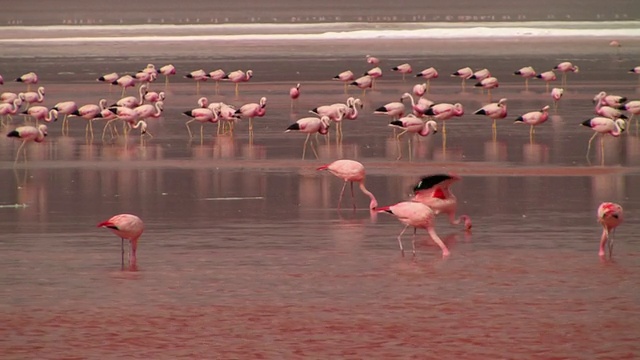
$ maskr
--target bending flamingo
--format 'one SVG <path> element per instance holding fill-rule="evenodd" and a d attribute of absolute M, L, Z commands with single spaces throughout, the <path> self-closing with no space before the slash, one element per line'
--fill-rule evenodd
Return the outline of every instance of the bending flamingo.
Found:
<path fill-rule="evenodd" d="M 130 244 L 129 261 L 130 266 L 134 266 L 136 262 L 136 257 L 137 243 L 144 230 L 144 222 L 138 217 L 131 214 L 120 214 L 114 216 L 109 219 L 98 224 L 97 227 L 100 227 L 109 229 L 116 235 L 121 238 L 121 266 L 124 266 L 124 239 L 129 240 Z"/>
<path fill-rule="evenodd" d="M 459 176 L 447 174 L 437 174 L 423 177 L 414 188 L 414 196 L 413 201 L 420 202 L 430 207 L 437 215 L 441 213 L 447 214 L 449 219 L 450 224 L 455 225 L 464 224 L 465 230 L 469 231 L 472 227 L 471 218 L 467 215 L 462 215 L 456 219 L 457 203 L 457 198 L 451 191 L 450 186 L 461 179 Z"/>
<path fill-rule="evenodd" d="M 341 191 L 338 204 L 338 210 L 340 209 L 343 196 L 347 184 L 349 181 L 351 188 L 351 194 L 354 211 L 356 208 L 353 186 L 354 182 L 357 182 L 362 192 L 370 198 L 370 202 L 369 209 L 372 210 L 378 205 L 376 198 L 365 186 L 365 168 L 360 162 L 352 160 L 342 159 L 344 160 L 338 160 L 331 163 L 317 168 L 317 170 L 328 170 L 330 173 L 345 181 Z"/>
<path fill-rule="evenodd" d="M 617 107 L 621 105 L 627 101 L 627 97 L 616 95 L 610 95 L 603 91 L 600 91 L 593 99 L 593 103 L 596 104 L 601 101 L 604 105 L 613 107 Z"/>
<path fill-rule="evenodd" d="M 606 255 L 605 246 L 608 242 L 609 254 L 611 258 L 614 243 L 614 239 L 613 237 L 615 230 L 623 221 L 623 208 L 618 204 L 610 202 L 604 202 L 598 207 L 597 214 L 598 223 L 602 225 L 603 229 L 599 249 L 599 256 L 603 257 Z"/>

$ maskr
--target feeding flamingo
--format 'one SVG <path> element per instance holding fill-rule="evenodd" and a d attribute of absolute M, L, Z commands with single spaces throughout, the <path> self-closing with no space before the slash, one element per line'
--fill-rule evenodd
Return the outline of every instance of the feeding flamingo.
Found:
<path fill-rule="evenodd" d="M 433 209 L 436 215 L 443 213 L 448 215 L 450 224 L 455 225 L 464 224 L 465 230 L 469 231 L 472 227 L 471 218 L 467 215 L 462 215 L 456 219 L 457 201 L 457 197 L 451 192 L 450 186 L 461 179 L 459 176 L 446 174 L 437 174 L 423 177 L 413 189 L 414 193 L 413 201 L 416 201 L 428 206 Z"/>
<path fill-rule="evenodd" d="M 130 244 L 129 260 L 130 266 L 135 266 L 136 260 L 137 243 L 144 230 L 144 223 L 139 217 L 131 214 L 120 214 L 112 217 L 107 220 L 100 223 L 96 226 L 99 227 L 106 228 L 110 230 L 116 235 L 121 238 L 121 265 L 124 266 L 124 239 L 129 240 Z"/>
<path fill-rule="evenodd" d="M 598 222 L 602 225 L 603 229 L 599 249 L 599 256 L 603 257 L 606 255 L 605 246 L 608 242 L 609 254 L 611 258 L 614 243 L 614 239 L 613 237 L 615 230 L 623 221 L 623 208 L 618 204 L 610 202 L 604 202 L 597 208 L 597 216 Z"/>
<path fill-rule="evenodd" d="M 22 126 L 15 129 L 11 131 L 7 134 L 7 137 L 13 137 L 22 141 L 17 151 L 15 163 L 17 163 L 20 153 L 24 146 L 28 142 L 34 142 L 39 143 L 44 141 L 44 139 L 47 135 L 47 126 L 43 124 L 36 127 L 32 126 Z M 24 149 L 24 160 L 26 163 L 27 159 L 26 149 Z"/>
<path fill-rule="evenodd" d="M 463 92 L 465 89 L 465 84 L 466 80 L 471 78 L 474 74 L 473 70 L 469 67 L 464 67 L 466 68 L 461 68 L 459 69 L 455 72 L 450 75 L 453 77 L 458 77 L 462 79 L 462 83 L 461 86 Z"/>
<path fill-rule="evenodd" d="M 426 86 L 426 90 L 427 94 L 429 93 L 430 89 L 430 80 L 433 79 L 438 78 L 438 73 L 436 69 L 432 67 L 431 67 L 421 71 L 420 73 L 416 74 L 416 77 L 421 77 L 427 80 Z"/>
<path fill-rule="evenodd" d="M 518 117 L 515 121 L 515 123 L 521 123 L 530 125 L 530 141 L 532 142 L 535 131 L 534 127 L 543 123 L 547 121 L 549 116 L 548 111 L 550 106 L 546 105 L 540 110 L 526 113 L 523 115 Z"/>
<path fill-rule="evenodd" d="M 253 133 L 253 117 L 262 117 L 266 114 L 266 110 L 267 98 L 263 96 L 259 101 L 259 103 L 250 103 L 243 105 L 238 109 L 236 110 L 235 114 L 238 115 L 249 118 L 249 131 Z"/>
<path fill-rule="evenodd" d="M 574 65 L 570 62 L 562 62 L 554 67 L 554 70 L 557 70 L 562 72 L 562 83 L 565 87 L 567 83 L 566 78 L 567 71 L 568 72 L 579 73 L 579 67 L 575 65 Z"/>
<path fill-rule="evenodd" d="M 532 66 L 528 66 L 520 69 L 514 72 L 515 75 L 519 75 L 525 79 L 525 90 L 529 91 L 528 90 L 528 82 L 530 78 L 534 78 L 537 75 L 535 71 Z"/>
<path fill-rule="evenodd" d="M 406 63 L 399 65 L 394 67 L 390 70 L 395 71 L 402 73 L 403 79 L 404 82 L 405 80 L 405 75 L 408 74 L 412 73 L 412 68 L 410 64 Z"/>
<path fill-rule="evenodd" d="M 223 79 L 228 80 L 235 83 L 235 93 L 237 97 L 239 93 L 238 88 L 240 82 L 248 82 L 253 76 L 253 71 L 248 69 L 245 73 L 241 70 L 237 70 L 226 75 Z"/>
<path fill-rule="evenodd" d="M 554 110 L 557 111 L 559 102 L 562 97 L 564 93 L 564 89 L 562 88 L 553 88 L 551 92 L 551 96 L 554 102 Z"/>
<path fill-rule="evenodd" d="M 37 84 L 39 79 L 38 80 L 38 75 L 34 72 L 30 72 L 25 74 L 24 74 L 19 77 L 14 81 L 18 82 L 22 82 L 26 84 L 27 84 L 27 91 L 30 91 L 31 85 L 32 84 Z"/>
<path fill-rule="evenodd" d="M 152 104 L 144 104 L 134 108 L 133 110 L 137 115 L 137 120 L 144 120 L 150 118 L 157 118 L 161 117 L 164 109 L 164 104 L 161 100 Z"/>
<path fill-rule="evenodd" d="M 590 119 L 583 122 L 582 125 L 591 128 L 595 133 L 590 139 L 588 144 L 587 157 L 588 158 L 592 141 L 599 133 L 601 136 L 601 150 L 602 158 L 604 161 L 604 135 L 608 134 L 612 136 L 616 137 L 620 136 L 622 132 L 626 129 L 626 124 L 624 120 L 620 119 L 613 120 L 609 118 L 603 117 L 595 117 Z"/>
<path fill-rule="evenodd" d="M 294 101 L 295 101 L 299 98 L 300 94 L 300 83 L 299 83 L 294 87 L 290 88 L 289 93 L 289 95 L 291 99 L 291 109 L 295 108 L 294 107 Z"/>
<path fill-rule="evenodd" d="M 327 134 L 329 130 L 331 119 L 327 116 L 322 116 L 321 118 L 313 117 L 307 117 L 299 119 L 295 123 L 290 125 L 284 132 L 297 131 L 308 134 L 303 146 L 302 160 L 304 160 L 306 152 L 307 143 L 309 142 L 310 135 L 314 133 L 319 133 L 323 135 Z M 313 145 L 313 139 L 310 145 L 314 154 L 318 159 L 318 155 Z"/>
<path fill-rule="evenodd" d="M 341 207 L 341 203 L 346 186 L 348 182 L 350 183 L 352 200 L 354 211 L 356 208 L 353 186 L 354 182 L 357 182 L 362 192 L 370 198 L 370 202 L 369 209 L 373 211 L 378 204 L 375 197 L 365 186 L 365 168 L 360 162 L 352 160 L 342 159 L 317 168 L 317 170 L 327 170 L 331 173 L 344 181 L 344 183 L 340 195 L 338 203 L 338 211 Z"/>
<path fill-rule="evenodd" d="M 497 136 L 497 129 L 496 120 L 505 118 L 507 115 L 507 98 L 502 98 L 496 103 L 491 103 L 484 106 L 475 112 L 473 114 L 479 115 L 483 115 L 487 116 L 493 120 L 492 131 L 493 139 L 495 140 Z"/>
<path fill-rule="evenodd" d="M 401 142 L 401 136 L 408 132 L 412 135 L 417 134 L 424 137 L 429 135 L 430 133 L 437 134 L 437 124 L 435 121 L 431 120 L 425 122 L 423 119 L 411 114 L 397 120 L 391 121 L 388 126 L 401 129 L 402 131 L 396 136 L 397 144 L 398 160 L 402 159 Z M 411 146 L 411 135 L 408 140 L 409 154 L 409 160 L 411 160 L 412 149 Z"/>
<path fill-rule="evenodd" d="M 354 79 L 354 73 L 350 70 L 346 70 L 348 71 L 344 71 L 333 77 L 333 80 L 338 80 L 343 82 L 344 84 L 344 89 L 345 95 L 347 92 L 347 88 L 348 84 L 352 82 Z"/>
<path fill-rule="evenodd" d="M 546 90 L 548 93 L 549 89 L 549 84 L 551 81 L 555 81 L 557 78 L 555 72 L 552 70 L 537 74 L 536 77 L 537 78 L 544 80 L 546 84 Z"/>
<path fill-rule="evenodd" d="M 426 229 L 431 237 L 441 249 L 443 257 L 449 256 L 450 252 L 446 246 L 436 233 L 434 227 L 435 212 L 429 207 L 419 202 L 411 201 L 404 201 L 390 206 L 382 207 L 375 209 L 379 212 L 386 212 L 395 216 L 401 223 L 406 225 L 397 238 L 403 257 L 404 255 L 404 251 L 401 238 L 404 233 L 409 226 L 415 227 L 413 229 L 421 228 Z M 413 254 L 415 255 L 415 229 L 412 243 Z"/>

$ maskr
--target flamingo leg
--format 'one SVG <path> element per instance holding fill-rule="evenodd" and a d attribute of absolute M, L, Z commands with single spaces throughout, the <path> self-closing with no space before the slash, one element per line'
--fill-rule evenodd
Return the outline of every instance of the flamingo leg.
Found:
<path fill-rule="evenodd" d="M 525 91 L 528 91 L 528 83 L 529 79 L 527 78 L 525 78 Z"/>
<path fill-rule="evenodd" d="M 253 117 L 250 117 L 249 120 L 249 131 L 253 131 L 253 122 L 252 124 Z"/>
<path fill-rule="evenodd" d="M 240 83 L 236 83 L 235 88 L 235 94 L 237 98 L 239 94 L 239 88 L 238 90 L 239 84 Z"/>
<path fill-rule="evenodd" d="M 343 196 L 347 183 L 347 181 L 345 180 L 342 188 L 340 194 L 338 205 L 338 209 L 339 211 L 341 207 L 341 203 Z"/>
<path fill-rule="evenodd" d="M 348 86 L 347 82 L 344 82 L 344 93 L 347 94 L 348 94 Z"/>
<path fill-rule="evenodd" d="M 311 140 L 310 145 L 311 148 L 314 153 L 314 154 L 316 158 L 316 159 L 320 159 L 319 158 L 318 154 L 313 144 L 313 140 Z M 316 138 L 316 144 L 318 143 Z"/>
<path fill-rule="evenodd" d="M 606 255 L 605 248 L 606 243 L 607 245 L 608 236 L 608 232 L 605 226 L 603 226 L 603 231 L 601 237 L 599 251 L 599 256 L 603 257 L 604 256 Z"/>
<path fill-rule="evenodd" d="M 192 133 L 188 124 L 194 121 L 196 119 L 192 119 L 188 121 L 185 124 L 186 127 L 188 131 L 190 139 L 193 137 L 192 134 Z"/>
<path fill-rule="evenodd" d="M 604 165 L 604 160 L 605 156 L 604 149 L 604 134 L 602 134 L 601 137 L 601 164 Z"/>
<path fill-rule="evenodd" d="M 125 251 L 124 250 L 124 238 L 121 238 L 121 267 L 124 268 L 124 255 Z"/>
<path fill-rule="evenodd" d="M 408 146 L 409 160 L 411 163 L 412 159 L 412 151 L 411 138 L 414 136 L 409 136 L 408 141 Z"/>
<path fill-rule="evenodd" d="M 433 240 L 442 250 L 442 256 L 445 257 L 450 255 L 450 253 L 447 247 L 437 234 L 433 226 L 426 227 L 429 234 Z"/>
<path fill-rule="evenodd" d="M 302 160 L 304 160 L 305 157 L 307 144 L 309 140 L 311 134 L 309 133 L 308 132 L 306 139 L 304 143 L 302 156 Z"/>
<path fill-rule="evenodd" d="M 594 134 L 590 139 L 588 143 L 587 157 L 588 158 L 590 150 L 591 144 L 593 140 L 598 134 L 599 133 L 594 133 Z"/>
<path fill-rule="evenodd" d="M 352 202 L 354 210 L 356 209 L 356 206 L 354 192 L 354 183 L 352 182 L 350 182 L 350 186 Z"/>
<path fill-rule="evenodd" d="M 23 148 L 25 144 L 25 141 L 23 141 L 20 145 L 17 151 L 16 158 L 14 164 L 18 162 L 18 160 L 20 153 Z M 26 149 L 25 151 L 25 160 L 26 158 Z"/>
<path fill-rule="evenodd" d="M 124 97 L 125 91 L 126 91 L 126 87 L 123 87 L 121 95 L 121 98 Z"/>
<path fill-rule="evenodd" d="M 404 233 L 409 226 L 410 225 L 406 225 L 397 238 L 400 249 L 403 257 L 404 257 L 404 251 L 401 238 Z"/>
<path fill-rule="evenodd" d="M 199 95 L 200 93 L 200 81 L 196 81 L 196 95 Z"/>
<path fill-rule="evenodd" d="M 608 246 L 609 250 L 609 256 L 612 257 L 612 253 L 614 244 L 614 236 L 615 230 L 614 228 L 611 232 L 611 236 L 609 240 Z"/>
<path fill-rule="evenodd" d="M 406 129 L 396 136 L 398 156 L 396 160 L 400 160 L 402 158 L 401 143 L 401 137 L 409 130 L 407 129 Z M 395 127 L 394 130 L 395 132 Z"/>

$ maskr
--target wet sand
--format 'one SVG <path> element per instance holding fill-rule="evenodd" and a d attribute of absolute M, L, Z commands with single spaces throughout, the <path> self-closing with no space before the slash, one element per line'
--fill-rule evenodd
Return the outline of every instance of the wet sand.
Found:
<path fill-rule="evenodd" d="M 181 112 L 196 106 L 195 84 L 178 76 L 170 79 L 163 118 L 149 121 L 153 138 L 141 147 L 138 138 L 85 141 L 83 120 L 71 119 L 71 136 L 60 136 L 60 121 L 51 125 L 46 141 L 28 148 L 29 163 L 13 166 L 17 142 L 0 135 L 0 205 L 26 204 L 17 208 L 0 208 L 0 297 L 0 351 L 5 358 L 291 358 L 531 358 L 636 358 L 640 353 L 637 339 L 640 302 L 637 292 L 640 246 L 633 236 L 638 233 L 640 141 L 635 127 L 619 138 L 607 138 L 603 166 L 595 145 L 588 161 L 584 154 L 591 130 L 578 125 L 593 115 L 592 97 L 601 90 L 638 99 L 640 92 L 638 77 L 627 72 L 639 57 L 638 41 L 628 40 L 619 59 L 605 40 L 560 39 L 548 42 L 498 41 L 494 42 L 450 41 L 401 42 L 373 41 L 358 44 L 300 43 L 227 43 L 194 57 L 182 43 L 146 49 L 142 44 L 91 48 L 51 46 L 35 59 L 36 46 L 26 45 L 3 54 L 2 74 L 7 80 L 31 69 L 40 75 L 48 107 L 64 99 L 91 104 L 103 97 L 115 102 L 120 92 L 94 80 L 104 72 L 132 72 L 150 64 L 175 63 L 180 75 L 195 69 L 254 69 L 255 76 L 235 98 L 232 84 L 220 83 L 221 95 L 214 96 L 214 83 L 203 84 L 203 95 L 237 105 L 268 97 L 267 116 L 255 120 L 255 138 L 249 141 L 246 119 L 241 121 L 234 136 L 213 136 L 215 126 L 206 126 L 206 139 L 189 141 Z M 437 230 L 452 251 L 447 260 L 425 233 L 418 233 L 417 257 L 400 255 L 396 238 L 403 226 L 388 214 L 370 215 L 363 194 L 356 193 L 357 211 L 335 209 L 342 182 L 329 174 L 316 172 L 315 167 L 342 157 L 357 159 L 367 166 L 367 186 L 383 205 L 405 200 L 416 179 L 425 173 L 456 172 L 464 179 L 454 186 L 460 212 L 471 215 L 475 227 L 470 235 L 439 218 Z M 398 98 L 418 82 L 387 70 L 406 61 L 417 71 L 434 65 L 441 76 L 431 82 L 431 100 L 462 102 L 466 115 L 447 123 L 446 148 L 441 133 L 416 141 L 409 161 L 406 141 L 400 161 L 386 118 L 371 114 L 373 109 Z M 343 144 L 320 139 L 319 159 L 301 157 L 304 135 L 284 132 L 285 128 L 315 106 L 346 100 L 342 85 L 329 79 L 345 69 L 364 73 L 367 52 L 382 57 L 384 74 L 375 89 L 364 97 L 365 108 L 357 121 L 345 123 Z M 531 80 L 529 92 L 512 72 L 529 64 L 541 72 L 566 59 L 580 65 L 580 74 L 570 74 L 564 98 L 550 120 L 538 128 L 534 142 L 529 142 L 528 127 L 512 124 L 517 116 L 551 103 L 543 82 Z M 492 98 L 508 97 L 509 118 L 499 122 L 497 142 L 491 140 L 491 121 L 472 113 L 487 102 L 487 95 L 469 86 L 462 92 L 459 80 L 447 75 L 463 66 L 486 67 L 502 81 Z M 119 240 L 94 224 L 122 211 L 140 215 L 147 226 L 139 246 L 137 271 L 120 271 Z M 602 260 L 596 255 L 600 233 L 594 212 L 601 201 L 617 201 L 625 207 L 626 222 L 617 230 L 614 260 Z M 303 93 L 292 111 L 287 93 L 298 81 Z M 23 91 L 23 85 L 7 81 L 2 91 Z M 404 234 L 405 247 L 410 248 L 411 234 Z M 151 89 L 164 90 L 160 80 Z"/>

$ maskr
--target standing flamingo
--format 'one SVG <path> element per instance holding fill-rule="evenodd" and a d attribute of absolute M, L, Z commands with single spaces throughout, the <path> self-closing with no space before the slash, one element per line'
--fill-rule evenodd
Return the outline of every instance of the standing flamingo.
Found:
<path fill-rule="evenodd" d="M 486 68 L 483 68 L 483 69 L 473 72 L 473 73 L 470 77 L 470 79 L 477 79 L 475 80 L 481 81 L 492 76 L 491 75 L 490 71 Z"/>
<path fill-rule="evenodd" d="M 603 229 L 599 249 L 599 256 L 603 258 L 606 254 L 605 247 L 608 241 L 609 255 L 611 258 L 614 243 L 614 239 L 613 237 L 615 230 L 623 221 L 623 208 L 618 204 L 610 202 L 604 202 L 598 207 L 597 214 L 598 223 L 602 225 Z"/>
<path fill-rule="evenodd" d="M 450 224 L 457 225 L 463 223 L 466 231 L 472 230 L 472 223 L 469 215 L 462 215 L 456 219 L 457 203 L 457 198 L 452 192 L 450 188 L 453 184 L 461 179 L 459 176 L 447 174 L 437 174 L 423 177 L 413 189 L 414 193 L 413 201 L 419 202 L 430 207 L 437 215 L 441 213 L 447 214 Z"/>
<path fill-rule="evenodd" d="M 409 226 L 426 229 L 431 237 L 441 249 L 443 257 L 449 256 L 450 252 L 446 246 L 436 233 L 434 227 L 435 212 L 429 207 L 419 202 L 410 201 L 406 201 L 389 206 L 377 208 L 375 209 L 379 212 L 386 212 L 396 216 L 399 221 L 406 225 L 397 238 L 403 257 L 404 255 L 404 251 L 401 238 L 404 233 Z M 412 244 L 413 253 L 415 256 L 415 229 Z"/>
<path fill-rule="evenodd" d="M 122 90 L 121 97 L 123 97 L 125 93 L 127 88 L 131 87 L 135 87 L 136 83 L 136 79 L 132 76 L 127 74 L 120 77 L 116 80 L 112 82 L 112 85 L 117 85 L 122 87 Z"/>
<path fill-rule="evenodd" d="M 119 77 L 118 73 L 114 72 L 106 74 L 105 74 L 96 79 L 98 80 L 96 81 L 107 83 L 109 84 L 109 92 L 111 92 L 111 87 L 112 89 L 113 84 Z"/>
<path fill-rule="evenodd" d="M 544 80 L 546 84 L 546 90 L 548 93 L 549 89 L 549 85 L 551 81 L 555 81 L 557 78 L 555 72 L 552 70 L 537 74 L 536 77 L 537 78 Z"/>
<path fill-rule="evenodd" d="M 383 115 L 391 116 L 391 120 L 395 120 L 403 116 L 405 109 L 405 105 L 401 102 L 391 102 L 375 109 L 374 114 Z"/>
<path fill-rule="evenodd" d="M 304 160 L 306 152 L 307 143 L 309 142 L 310 135 L 314 133 L 319 133 L 324 135 L 328 133 L 330 125 L 330 118 L 327 116 L 323 116 L 320 118 L 314 117 L 310 117 L 302 118 L 298 120 L 293 124 L 288 127 L 285 132 L 295 131 L 299 131 L 307 134 L 303 147 L 302 159 Z M 318 155 L 313 145 L 313 139 L 310 145 L 314 154 L 318 159 Z"/>
<path fill-rule="evenodd" d="M 458 103 L 454 104 L 446 103 L 440 103 L 438 104 L 434 104 L 427 108 L 424 112 L 425 115 L 434 117 L 437 120 L 443 120 L 442 124 L 443 136 L 446 136 L 446 130 L 445 121 L 453 117 L 459 117 L 464 115 L 464 109 L 462 104 Z"/>
<path fill-rule="evenodd" d="M 338 205 L 338 211 L 341 207 L 341 203 L 346 186 L 348 182 L 351 184 L 351 195 L 354 211 L 356 208 L 353 186 L 354 182 L 358 182 L 361 191 L 370 198 L 370 202 L 369 209 L 373 211 L 378 204 L 375 197 L 365 186 L 365 168 L 360 162 L 352 160 L 342 159 L 317 168 L 317 170 L 327 170 L 331 173 L 344 181 L 344 183 L 340 195 Z"/>
<path fill-rule="evenodd" d="M 498 103 L 491 103 L 484 106 L 475 112 L 473 114 L 479 115 L 483 115 L 487 116 L 493 120 L 492 131 L 493 139 L 495 140 L 497 136 L 497 129 L 496 120 L 505 118 L 507 115 L 507 98 L 501 98 Z"/>
<path fill-rule="evenodd" d="M 4 92 L 0 94 L 0 102 L 3 103 L 13 103 L 15 99 L 16 99 L 20 98 L 19 94 L 11 92 Z"/>
<path fill-rule="evenodd" d="M 575 65 L 574 65 L 570 62 L 562 62 L 554 67 L 554 70 L 557 70 L 562 72 L 562 85 L 566 87 L 567 82 L 566 80 L 566 76 L 567 72 L 579 73 L 579 67 Z"/>
<path fill-rule="evenodd" d="M 396 71 L 402 73 L 403 79 L 404 82 L 405 80 L 405 75 L 408 74 L 412 73 L 412 69 L 411 65 L 407 63 L 403 63 L 403 64 L 396 66 L 391 69 L 392 71 Z"/>
<path fill-rule="evenodd" d="M 248 82 L 253 76 L 253 71 L 248 69 L 245 73 L 241 70 L 237 70 L 226 75 L 224 78 L 225 79 L 235 83 L 235 93 L 236 97 L 238 96 L 239 92 L 238 87 L 240 82 Z"/>
<path fill-rule="evenodd" d="M 184 76 L 186 78 L 193 79 L 196 83 L 196 95 L 200 95 L 200 83 L 201 81 L 205 81 L 211 76 L 202 69 L 198 69 L 200 70 L 196 70 L 189 73 Z"/>
<path fill-rule="evenodd" d="M 9 121 L 13 121 L 11 115 L 15 115 L 18 111 L 19 110 L 22 103 L 22 99 L 17 98 L 11 103 L 0 103 L 0 111 L 1 125 L 5 127 L 5 118 L 6 116 Z"/>
<path fill-rule="evenodd" d="M 189 126 L 189 123 L 196 121 L 200 122 L 201 125 L 200 130 L 200 141 L 203 142 L 203 128 L 205 123 L 209 122 L 214 123 L 218 122 L 218 114 L 210 109 L 208 108 L 195 108 L 188 111 L 182 112 L 187 116 L 193 118 L 185 123 L 186 128 L 187 127 L 190 139 L 194 138 Z"/>
<path fill-rule="evenodd" d="M 398 155 L 397 160 L 402 159 L 401 142 L 401 136 L 408 132 L 412 134 L 408 140 L 409 156 L 409 160 L 411 160 L 412 153 L 411 140 L 411 136 L 417 134 L 424 137 L 429 135 L 430 133 L 437 134 L 437 123 L 432 120 L 426 121 L 412 114 L 408 115 L 410 116 L 403 117 L 398 120 L 391 121 L 389 125 L 391 127 L 402 129 L 402 132 L 399 133 L 396 138 L 397 142 L 397 149 Z"/>
<path fill-rule="evenodd" d="M 177 71 L 176 70 L 175 66 L 171 64 L 168 64 L 163 66 L 159 69 L 159 73 L 165 76 L 165 88 L 168 86 L 169 82 L 169 76 L 171 76 L 175 75 Z"/>
<path fill-rule="evenodd" d="M 129 240 L 130 242 L 129 262 L 131 266 L 135 266 L 136 260 L 137 243 L 144 230 L 144 225 L 142 220 L 137 216 L 130 214 L 120 214 L 114 216 L 109 219 L 98 224 L 97 227 L 100 227 L 109 229 L 116 235 L 121 238 L 121 266 L 124 266 L 124 239 Z"/>
<path fill-rule="evenodd" d="M 34 106 L 22 112 L 34 118 L 37 126 L 38 121 L 44 121 L 49 122 L 57 120 L 58 112 L 54 109 L 49 110 L 47 107 L 41 106 Z"/>
<path fill-rule="evenodd" d="M 621 109 L 626 111 L 630 113 L 631 115 L 630 120 L 629 118 L 628 124 L 631 124 L 631 122 L 634 118 L 636 115 L 640 115 L 640 100 L 634 100 L 636 101 L 631 101 L 626 103 L 626 104 L 620 106 Z M 636 120 L 636 131 L 637 129 L 637 118 Z"/>
<path fill-rule="evenodd" d="M 333 77 L 333 80 L 338 80 L 343 82 L 344 84 L 344 89 L 345 95 L 347 92 L 347 88 L 348 84 L 354 80 L 354 73 L 350 70 L 346 70 Z"/>
<path fill-rule="evenodd" d="M 450 75 L 453 77 L 458 77 L 462 79 L 462 83 L 461 86 L 463 92 L 465 89 L 465 84 L 466 80 L 471 78 L 474 74 L 472 69 L 469 67 L 464 67 L 466 68 L 461 68 L 459 69 L 455 72 Z"/>
<path fill-rule="evenodd" d="M 27 108 L 31 106 L 31 104 L 37 103 L 41 103 L 44 101 L 45 95 L 45 88 L 41 86 L 36 90 L 38 91 L 35 92 L 29 91 L 21 93 L 18 94 L 19 98 L 25 103 L 27 104 Z"/>
<path fill-rule="evenodd" d="M 426 91 L 428 95 L 430 91 L 430 80 L 433 79 L 438 78 L 438 73 L 436 69 L 432 67 L 425 69 L 420 72 L 415 76 L 417 77 L 421 77 L 427 80 L 426 87 Z"/>
<path fill-rule="evenodd" d="M 640 66 L 637 66 L 633 68 L 628 71 L 630 73 L 640 74 Z"/>
<path fill-rule="evenodd" d="M 373 77 L 369 76 L 368 74 L 357 79 L 350 83 L 350 85 L 354 85 L 363 90 L 363 98 L 366 94 L 366 89 L 368 88 L 372 88 Z"/>
<path fill-rule="evenodd" d="M 601 152 L 602 158 L 604 161 L 604 135 L 607 134 L 616 137 L 620 136 L 622 132 L 626 129 L 626 124 L 624 120 L 620 119 L 613 120 L 609 118 L 603 117 L 595 117 L 590 119 L 583 122 L 582 125 L 590 128 L 595 131 L 594 135 L 590 139 L 588 144 L 587 157 L 588 158 L 592 141 L 599 133 L 601 136 Z"/>
<path fill-rule="evenodd" d="M 290 88 L 289 93 L 289 95 L 291 99 L 291 109 L 295 108 L 294 107 L 294 102 L 299 98 L 300 94 L 300 83 L 299 83 L 294 87 Z"/>
<path fill-rule="evenodd" d="M 342 121 L 346 114 L 349 116 L 349 119 L 354 120 L 358 116 L 354 103 L 356 100 L 352 97 L 347 99 L 346 103 L 336 103 L 329 105 L 325 105 L 317 107 L 309 111 L 309 112 L 317 115 L 321 117 L 325 116 L 329 117 L 331 121 L 336 122 L 336 135 L 338 139 L 342 138 Z M 357 99 L 357 104 L 362 106 L 361 100 Z"/>
<path fill-rule="evenodd" d="M 263 96 L 259 101 L 259 103 L 249 103 L 242 106 L 236 110 L 235 114 L 238 115 L 249 118 L 249 132 L 252 133 L 253 131 L 253 117 L 262 117 L 266 114 L 266 110 L 267 98 Z"/>
<path fill-rule="evenodd" d="M 166 95 L 164 91 L 157 92 L 153 91 L 145 91 L 143 98 L 143 101 L 151 103 L 154 103 L 160 101 L 164 101 L 166 97 Z"/>
<path fill-rule="evenodd" d="M 17 151 L 15 163 L 17 163 L 20 153 L 26 143 L 31 141 L 39 143 L 44 141 L 44 139 L 47 135 L 47 125 L 42 124 L 36 127 L 30 126 L 22 126 L 15 129 L 11 131 L 7 134 L 7 137 L 13 137 L 22 141 L 22 142 Z M 25 163 L 27 160 L 26 149 L 24 149 L 24 157 Z"/>
<path fill-rule="evenodd" d="M 603 91 L 600 91 L 593 99 L 593 103 L 596 104 L 599 102 L 603 102 L 603 105 L 614 107 L 618 107 L 627 101 L 627 97 L 616 95 L 610 95 Z"/>
<path fill-rule="evenodd" d="M 39 79 L 38 80 L 38 75 L 34 72 L 30 72 L 25 74 L 24 74 L 16 79 L 15 81 L 18 82 L 22 82 L 26 84 L 27 84 L 27 91 L 30 91 L 31 87 L 31 84 L 37 84 Z"/>
<path fill-rule="evenodd" d="M 425 83 L 421 83 L 423 84 L 416 84 L 412 89 L 412 93 L 416 96 L 420 97 L 424 95 L 427 91 L 427 84 Z"/>
<path fill-rule="evenodd" d="M 137 107 L 133 109 L 137 115 L 137 120 L 144 120 L 150 118 L 157 118 L 161 117 L 164 109 L 164 104 L 161 100 L 152 104 L 144 104 Z"/>
<path fill-rule="evenodd" d="M 600 116 L 607 117 L 614 120 L 619 118 L 627 120 L 627 118 L 620 110 L 621 106 L 619 105 L 613 107 L 605 105 L 602 98 L 596 105 L 595 109 L 595 113 Z"/>
<path fill-rule="evenodd" d="M 370 55 L 366 55 L 366 59 L 367 63 L 374 65 L 378 65 L 380 62 L 380 60 L 376 57 L 374 57 Z"/>
<path fill-rule="evenodd" d="M 55 105 L 52 109 L 58 110 L 58 114 L 63 114 L 64 116 L 62 123 L 62 129 L 64 133 L 66 124 L 68 133 L 68 116 L 74 114 L 78 109 L 77 104 L 73 101 L 66 101 L 64 102 L 60 102 Z"/>
<path fill-rule="evenodd" d="M 404 93 L 401 99 L 409 98 L 410 99 L 413 112 L 413 114 L 417 116 L 421 116 L 424 115 L 428 108 L 435 104 L 434 103 L 434 102 L 430 100 L 423 97 L 420 97 L 417 103 L 415 101 L 413 97 L 410 93 Z"/>
<path fill-rule="evenodd" d="M 530 141 L 533 142 L 533 137 L 535 133 L 534 126 L 540 125 L 548 120 L 549 114 L 548 115 L 549 106 L 547 105 L 540 110 L 526 113 L 523 115 L 518 117 L 515 121 L 515 123 L 521 123 L 530 125 Z"/>
<path fill-rule="evenodd" d="M 210 76 L 211 80 L 215 81 L 215 95 L 219 94 L 219 82 L 225 78 L 226 74 L 224 70 L 220 69 L 217 69 L 209 73 L 209 78 Z"/>
<path fill-rule="evenodd" d="M 3 85 L 4 83 L 4 77 L 3 79 L 2 75 L 0 75 L 0 85 Z"/>
<path fill-rule="evenodd" d="M 88 121 L 85 127 L 85 138 L 89 138 L 93 139 L 94 135 L 92 121 L 98 118 L 102 118 L 103 107 L 101 102 L 99 105 L 93 104 L 87 104 L 82 106 L 72 113 L 72 115 L 78 116 Z M 66 127 L 67 134 L 69 125 L 67 120 Z M 65 129 L 65 125 L 63 122 L 63 129 Z"/>
<path fill-rule="evenodd" d="M 488 90 L 488 100 L 490 101 L 492 100 L 491 95 L 491 89 L 499 87 L 499 83 L 497 78 L 493 77 L 486 77 L 474 85 L 477 87 L 481 87 Z"/>
<path fill-rule="evenodd" d="M 554 102 L 554 111 L 558 112 L 557 111 L 559 102 L 562 97 L 564 93 L 564 89 L 562 88 L 553 88 L 551 92 L 551 96 Z"/>
<path fill-rule="evenodd" d="M 382 69 L 379 67 L 374 67 L 363 74 L 363 75 L 367 75 L 371 77 L 372 79 L 372 89 L 376 87 L 375 86 L 376 79 L 382 77 L 383 73 L 382 74 Z"/>
<path fill-rule="evenodd" d="M 537 75 L 535 71 L 532 66 L 528 66 L 520 69 L 514 72 L 515 75 L 519 75 L 525 79 L 525 90 L 528 91 L 528 82 L 530 78 L 534 78 Z"/>

